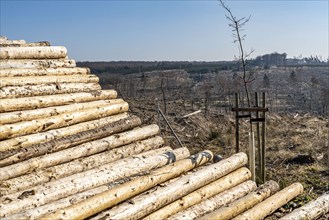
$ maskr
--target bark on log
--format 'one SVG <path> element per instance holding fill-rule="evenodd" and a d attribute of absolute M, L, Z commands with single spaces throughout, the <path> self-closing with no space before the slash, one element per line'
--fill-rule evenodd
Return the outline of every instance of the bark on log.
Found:
<path fill-rule="evenodd" d="M 21 43 L 1 43 L 0 41 L 0 47 L 44 47 L 51 46 L 49 42 L 45 41 L 40 41 L 42 42 L 25 43 L 19 42 Z"/>
<path fill-rule="evenodd" d="M 78 75 L 60 76 L 50 76 L 24 77 L 26 76 L 20 77 L 4 77 L 0 78 L 0 89 L 1 87 L 12 86 L 21 86 L 34 85 L 43 84 L 64 83 L 97 83 L 99 82 L 99 78 L 95 75 L 90 74 L 86 75 L 82 75 L 76 74 Z"/>
<path fill-rule="evenodd" d="M 21 77 L 26 76 L 24 77 L 33 76 L 55 76 L 74 75 L 78 75 L 76 74 L 82 75 L 86 75 L 91 73 L 90 69 L 85 67 L 72 67 L 70 68 L 61 67 L 57 68 L 37 68 L 33 69 L 31 68 L 23 69 L 19 68 L 5 69 L 1 69 L 0 74 L 0 78 L 3 77 Z"/>
<path fill-rule="evenodd" d="M 202 168 L 194 173 L 184 176 L 162 188 L 156 191 L 149 195 L 143 195 L 137 196 L 131 199 L 131 202 L 127 203 L 127 202 L 121 204 L 105 212 L 106 218 L 111 219 L 139 219 L 172 202 L 205 185 L 213 181 L 218 179 L 227 174 L 241 167 L 247 163 L 247 155 L 244 153 L 239 153 L 230 157 L 219 162 Z"/>
<path fill-rule="evenodd" d="M 19 136 L 41 132 L 63 127 L 66 127 L 75 124 L 87 121 L 93 120 L 128 111 L 128 103 L 124 102 L 116 104 L 111 104 L 106 106 L 102 106 L 94 108 L 90 108 L 68 113 L 58 115 L 47 118 L 36 119 L 31 121 L 25 121 L 12 124 L 8 124 L 0 126 L 0 140 L 7 139 Z M 0 151 L 4 151 L 9 150 L 0 148 Z"/>
<path fill-rule="evenodd" d="M 237 219 L 255 220 L 262 219 L 269 215 L 282 206 L 287 203 L 294 198 L 303 193 L 303 186 L 299 183 L 294 183 L 289 186 L 278 192 L 252 208 L 233 219 L 239 220 Z"/>
<path fill-rule="evenodd" d="M 238 185 L 217 195 L 191 207 L 172 216 L 167 219 L 170 220 L 179 220 L 186 219 L 190 220 L 194 219 L 198 219 L 202 216 L 216 209 L 228 204 L 233 201 L 242 197 L 252 191 L 256 189 L 257 187 L 255 182 L 249 180 Z"/>
<path fill-rule="evenodd" d="M 128 130 L 140 125 L 141 121 L 138 117 L 132 116 L 128 118 L 107 118 L 109 123 L 97 128 L 75 133 L 75 134 L 56 139 L 43 143 L 37 144 L 27 148 L 23 148 L 2 152 L 0 155 L 0 167 L 18 162 L 49 153 L 55 152 L 87 142 L 95 140 L 106 137 L 110 135 Z M 118 119 L 120 120 L 113 121 L 113 119 Z"/>
<path fill-rule="evenodd" d="M 208 151 L 204 151 L 189 158 L 179 161 L 156 170 L 152 172 L 148 175 L 137 178 L 135 180 L 128 182 L 110 190 L 90 198 L 77 204 L 58 211 L 55 213 L 45 217 L 45 219 L 81 219 L 89 217 L 99 212 L 115 205 L 125 200 L 141 193 L 153 187 L 170 179 L 178 176 L 185 172 L 212 160 L 213 156 L 212 152 Z"/>
<path fill-rule="evenodd" d="M 155 135 L 159 132 L 159 127 L 156 125 L 151 125 L 141 128 L 136 128 L 132 130 L 113 135 L 108 137 L 79 145 L 57 152 L 38 157 L 32 158 L 28 160 L 8 166 L 1 168 L 1 178 L 5 180 L 14 177 L 25 174 L 34 170 L 54 166 L 63 163 L 71 161 L 78 158 L 95 154 L 106 150 L 115 148 L 124 145 L 132 143 L 132 142 L 145 139 Z"/>
<path fill-rule="evenodd" d="M 275 193 L 279 190 L 279 185 L 274 181 L 269 181 L 259 187 L 253 192 L 252 192 L 245 196 L 231 203 L 227 206 L 222 207 L 219 209 L 207 215 L 200 219 L 207 220 L 205 219 L 213 220 L 217 219 L 226 220 L 231 219 L 249 209 Z"/>
<path fill-rule="evenodd" d="M 116 115 L 107 117 L 100 119 L 90 121 L 81 123 L 67 127 L 52 130 L 45 132 L 29 135 L 14 138 L 2 141 L 0 141 L 0 148 L 5 149 L 3 148 L 15 150 L 22 148 L 27 148 L 35 145 L 36 144 L 44 143 L 50 141 L 60 138 L 86 131 L 90 130 L 107 125 L 108 124 L 128 117 L 128 113 L 124 113 Z M 5 158 L 9 150 L 4 152 L 0 152 L 0 158 Z M 2 160 L 0 160 L 0 164 L 4 164 Z M 8 154 L 11 155 L 13 154 Z"/>
<path fill-rule="evenodd" d="M 18 111 L 23 110 L 33 109 L 47 107 L 62 105 L 83 102 L 87 102 L 99 100 L 110 99 L 115 99 L 117 96 L 117 92 L 114 90 L 102 90 L 98 91 L 80 93 L 64 94 L 55 95 L 41 96 L 21 98 L 11 99 L 2 99 L 0 103 L 0 112 Z"/>
<path fill-rule="evenodd" d="M 2 47 L 0 51 L 0 59 L 59 59 L 67 57 L 67 50 L 65 47 L 61 46 L 48 46 L 46 47 Z"/>
<path fill-rule="evenodd" d="M 1 59 L 0 62 L 0 69 L 15 68 L 49 68 L 68 67 L 76 67 L 76 63 L 73 59 L 50 59 L 36 60 L 18 59 L 12 60 L 14 59 L 5 59 L 7 60 Z"/>
<path fill-rule="evenodd" d="M 144 218 L 144 220 L 165 219 L 172 215 L 177 213 L 199 203 L 203 200 L 205 200 L 224 191 L 237 185 L 251 178 L 251 172 L 246 168 L 241 168 L 209 184 L 199 189 L 168 205 L 152 213 Z"/>
<path fill-rule="evenodd" d="M 97 83 L 55 83 L 51 84 L 30 85 L 18 86 L 8 86 L 0 88 L 0 98 L 16 98 L 34 96 L 39 96 L 59 94 L 75 93 L 84 92 L 90 92 L 98 90 L 102 89 L 101 88 L 101 86 Z"/>
<path fill-rule="evenodd" d="M 93 108 L 99 106 L 103 106 L 112 104 L 116 104 L 124 102 L 122 99 L 114 99 L 110 100 L 104 100 L 96 101 L 81 103 L 76 103 L 68 105 L 51 107 L 39 109 L 20 111 L 10 112 L 4 113 L 0 113 L 0 124 L 10 124 L 19 122 L 24 121 L 28 121 L 41 118 L 44 118 L 57 115 L 66 113 L 73 112 L 89 108 Z"/>
<path fill-rule="evenodd" d="M 163 144 L 163 140 L 161 137 L 157 137 L 144 141 L 137 142 L 114 149 L 90 156 L 89 157 L 79 158 L 70 162 L 47 168 L 47 169 L 38 170 L 29 174 L 21 176 L 11 179 L 4 181 L 0 184 L 0 194 L 5 195 L 13 193 L 19 191 L 24 190 L 37 185 L 57 179 L 59 179 L 77 173 L 95 168 L 99 166 L 113 162 L 123 158 L 144 152 L 159 148 Z M 171 149 L 169 148 L 163 148 L 163 153 Z"/>
<path fill-rule="evenodd" d="M 59 200 L 34 208 L 25 210 L 22 210 L 14 215 L 8 216 L 4 219 L 9 220 L 28 219 L 32 220 L 36 219 L 40 219 L 43 215 L 50 214 L 61 208 L 64 208 L 71 205 L 93 196 L 103 192 L 109 189 L 108 185 L 104 185 L 99 187 L 79 193 Z"/>
<path fill-rule="evenodd" d="M 310 220 L 314 220 L 319 218 L 323 215 L 329 212 L 329 193 L 327 192 L 321 196 L 316 199 L 311 201 L 305 205 L 297 209 L 296 209 L 289 214 L 279 219 L 282 220 L 301 220 L 305 219 Z"/>
<path fill-rule="evenodd" d="M 2 210 L 0 217 L 4 217 L 24 209 L 26 209 L 42 205 L 86 190 L 97 187 L 116 180 L 138 174 L 142 172 L 161 167 L 165 165 L 173 162 L 177 159 L 182 159 L 188 157 L 189 153 L 187 148 L 180 148 L 176 150 L 162 154 L 158 154 L 145 156 L 135 156 L 109 164 L 103 165 L 95 169 L 90 170 L 44 184 L 30 189 L 33 192 L 31 196 L 23 198 L 22 197 L 10 198 L 11 202 L 6 204 L 2 203 L 0 207 Z M 16 196 L 21 193 L 16 194 L 10 194 Z M 159 149 L 157 150 L 152 150 L 156 153 Z M 9 195 L 5 197 L 11 197 Z"/>
<path fill-rule="evenodd" d="M 24 44 L 27 42 L 24 40 L 10 40 L 6 37 L 4 36 L 0 36 L 0 44 L 9 44 L 7 45 L 14 44 Z"/>

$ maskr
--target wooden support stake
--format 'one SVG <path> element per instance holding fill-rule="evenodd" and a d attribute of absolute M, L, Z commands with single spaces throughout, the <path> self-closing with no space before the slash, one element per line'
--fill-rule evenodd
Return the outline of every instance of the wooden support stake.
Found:
<path fill-rule="evenodd" d="M 236 129 L 235 133 L 236 145 L 236 153 L 240 152 L 239 151 L 239 113 L 240 112 L 236 111 L 236 121 L 235 119 L 236 127 L 235 125 Z M 236 102 L 236 106 L 234 107 L 238 108 L 239 106 L 239 96 L 237 92 L 235 95 Z"/>
<path fill-rule="evenodd" d="M 251 125 L 251 132 L 249 134 L 249 166 L 252 176 L 252 180 L 254 181 L 256 180 L 255 173 L 255 151 L 254 136 L 254 132 L 252 130 L 252 123 Z"/>
<path fill-rule="evenodd" d="M 265 182 L 266 180 L 266 168 L 265 170 L 266 162 L 266 116 L 264 111 L 262 114 L 263 119 L 264 117 L 264 121 L 262 124 L 262 139 L 261 144 L 262 142 L 261 151 L 261 159 L 262 157 L 260 168 L 261 166 L 261 178 L 262 182 Z M 265 108 L 266 104 L 266 97 L 265 92 L 263 92 L 262 97 L 262 107 Z"/>
<path fill-rule="evenodd" d="M 258 177 L 257 180 L 261 179 L 262 175 L 262 171 L 261 166 L 263 162 L 262 161 L 262 156 L 261 143 L 260 130 L 260 126 L 258 121 L 256 125 L 257 133 L 257 153 L 258 151 L 257 158 L 258 163 L 257 176 Z M 258 92 L 255 92 L 255 107 L 259 107 L 259 99 Z M 259 119 L 259 113 L 257 110 L 256 115 L 256 119 Z M 261 181 L 262 183 L 262 180 Z"/>

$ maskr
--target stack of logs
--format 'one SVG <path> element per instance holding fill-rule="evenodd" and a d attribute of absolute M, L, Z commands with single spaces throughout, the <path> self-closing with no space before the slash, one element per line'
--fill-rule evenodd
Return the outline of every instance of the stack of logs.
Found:
<path fill-rule="evenodd" d="M 174 149 L 164 145 L 164 141 L 159 135 L 158 125 L 143 125 L 139 118 L 128 113 L 128 105 L 123 99 L 118 99 L 116 91 L 100 89 L 97 76 L 90 74 L 89 69 L 75 67 L 75 61 L 67 58 L 66 48 L 52 46 L 47 42 L 30 43 L 20 40 L 11 41 L 4 37 L 0 37 L 0 50 L 0 122 L 0 218 L 5 219 L 110 219 L 205 219 L 262 219 L 303 192 L 302 184 L 296 183 L 280 191 L 277 182 L 269 181 L 259 187 L 252 181 L 250 171 L 244 167 L 247 163 L 247 155 L 241 152 L 221 161 L 214 160 L 215 156 L 209 151 L 204 151 L 191 156 L 187 148 Z M 304 209 L 298 212 L 310 218 L 315 218 L 329 211 L 328 193 L 310 205 L 313 214 Z M 288 216 L 284 219 L 300 219 L 293 217 Z"/>

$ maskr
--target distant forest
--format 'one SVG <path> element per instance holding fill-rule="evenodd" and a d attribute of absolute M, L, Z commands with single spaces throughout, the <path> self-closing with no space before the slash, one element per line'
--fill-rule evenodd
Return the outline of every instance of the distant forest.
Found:
<path fill-rule="evenodd" d="M 159 70 L 168 70 L 179 69 L 184 70 L 192 74 L 216 73 L 223 70 L 228 70 L 239 71 L 241 65 L 236 61 L 217 61 L 213 62 L 197 61 L 107 61 L 87 62 L 78 62 L 77 65 L 80 66 L 88 67 L 96 74 L 105 72 L 110 73 L 128 74 L 145 72 Z M 306 57 L 301 56 L 292 58 L 287 58 L 287 53 L 282 53 L 282 54 L 274 52 L 274 53 L 259 56 L 254 59 L 247 60 L 248 69 L 258 68 L 267 69 L 274 66 L 279 67 L 287 67 L 310 66 L 329 66 L 329 60 L 324 60 L 320 57 L 316 56 Z"/>

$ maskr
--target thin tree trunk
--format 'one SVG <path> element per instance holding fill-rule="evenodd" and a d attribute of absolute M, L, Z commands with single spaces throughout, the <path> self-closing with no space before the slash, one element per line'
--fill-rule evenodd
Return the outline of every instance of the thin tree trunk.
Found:
<path fill-rule="evenodd" d="M 45 47 L 41 46 L 40 47 L 34 46 L 36 47 L 2 47 L 0 51 L 0 59 L 58 59 L 67 57 L 67 50 L 65 47 L 61 46 L 49 46 Z"/>
<path fill-rule="evenodd" d="M 117 187 L 74 205 L 62 210 L 60 210 L 53 214 L 44 218 L 46 219 L 81 219 L 89 217 L 105 209 L 112 207 L 117 204 L 132 197 L 141 193 L 155 186 L 168 180 L 178 176 L 185 172 L 203 164 L 207 162 L 213 158 L 213 154 L 209 151 L 205 151 L 186 159 L 175 162 L 174 164 L 163 167 L 152 172 L 148 175 L 137 178 L 134 180 L 123 184 Z"/>
<path fill-rule="evenodd" d="M 40 133 L 23 136 L 10 139 L 2 141 L 0 141 L 0 149 L 8 149 L 2 153 L 0 150 L 0 159 L 5 158 L 9 155 L 13 155 L 16 151 L 18 149 L 24 148 L 28 148 L 37 144 L 44 143 L 57 139 L 65 137 L 76 134 L 82 132 L 90 130 L 107 125 L 108 124 L 128 117 L 128 113 L 123 113 L 111 116 L 95 120 L 84 122 L 70 126 L 58 129 L 56 129 Z M 2 159 L 0 161 L 1 166 L 4 164 Z"/>
<path fill-rule="evenodd" d="M 275 193 L 279 190 L 279 185 L 274 181 L 269 181 L 259 187 L 255 191 L 250 193 L 243 197 L 229 204 L 228 206 L 222 207 L 207 215 L 202 218 L 203 219 L 215 219 L 228 220 L 233 218 L 243 212 L 251 208 L 262 201 Z"/>
<path fill-rule="evenodd" d="M 2 99 L 0 103 L 0 112 L 18 111 L 23 110 L 55 106 L 75 103 L 92 101 L 108 99 L 115 99 L 117 96 L 117 92 L 114 90 L 102 90 L 98 91 L 79 93 L 65 94 L 53 95 L 41 96 L 21 98 L 11 99 Z"/>
<path fill-rule="evenodd" d="M 294 183 L 289 186 L 278 192 L 252 208 L 245 212 L 233 219 L 235 219 L 258 220 L 263 219 L 288 202 L 297 196 L 303 193 L 303 186 L 299 183 Z"/>
<path fill-rule="evenodd" d="M 134 144 L 134 143 L 110 150 L 84 158 L 79 158 L 74 160 L 70 162 L 47 168 L 42 170 L 38 170 L 29 174 L 21 176 L 11 179 L 3 181 L 0 185 L 0 191 L 2 195 L 6 195 L 14 193 L 23 190 L 48 182 L 68 176 L 81 172 L 88 170 L 93 169 L 99 166 L 113 162 L 124 158 L 122 157 L 127 157 L 147 151 L 153 150 L 158 148 L 162 145 L 163 141 L 155 142 L 148 145 L 140 144 Z M 172 148 L 167 147 L 163 147 L 159 153 L 163 153 L 168 151 Z"/>
<path fill-rule="evenodd" d="M 34 68 L 36 69 L 29 68 L 25 69 L 19 68 L 5 69 L 1 69 L 0 74 L 0 78 L 3 77 L 23 77 L 34 76 L 51 76 L 78 75 L 76 74 L 82 75 L 86 75 L 91 73 L 90 69 L 85 67 L 70 67 L 72 68 L 66 67 L 66 68 L 61 67 L 57 68 Z"/>
<path fill-rule="evenodd" d="M 65 127 L 82 122 L 93 120 L 128 111 L 128 103 L 124 102 L 116 104 L 112 104 L 105 106 L 98 107 L 85 109 L 73 112 L 58 115 L 47 118 L 36 119 L 31 121 L 25 121 L 12 124 L 2 125 L 0 128 L 0 140 L 7 139 L 19 136 L 41 132 L 63 127 Z M 4 151 L 1 147 L 0 151 Z"/>
<path fill-rule="evenodd" d="M 11 86 L 21 86 L 34 85 L 42 84 L 63 83 L 97 83 L 99 82 L 99 78 L 95 75 L 90 74 L 86 75 L 82 75 L 78 74 L 77 75 L 63 76 L 35 76 L 29 77 L 31 76 L 15 77 L 4 77 L 0 78 L 0 87 Z"/>
<path fill-rule="evenodd" d="M 247 163 L 247 155 L 244 153 L 239 153 L 232 156 L 217 163 L 207 166 L 203 167 L 199 170 L 195 172 L 185 176 L 183 176 L 177 180 L 159 189 L 151 194 L 141 195 L 134 197 L 130 202 L 126 202 L 119 205 L 105 212 L 106 216 L 105 219 L 139 219 L 170 203 L 207 184 L 222 177 L 223 176 L 239 168 Z"/>
<path fill-rule="evenodd" d="M 327 192 L 322 195 L 315 200 L 313 200 L 305 205 L 295 210 L 289 214 L 281 218 L 280 220 L 300 220 L 304 219 L 313 220 L 317 219 L 323 215 L 329 212 L 329 193 Z"/>
<path fill-rule="evenodd" d="M 156 135 L 159 131 L 158 125 L 150 125 L 142 128 L 136 128 L 132 130 L 113 135 L 108 137 L 79 145 L 64 150 L 34 158 L 25 161 L 1 168 L 1 179 L 7 179 L 25 174 L 34 170 L 53 166 L 63 163 L 68 162 L 81 157 L 88 156 L 110 149 L 112 149 L 124 145 Z"/>
<path fill-rule="evenodd" d="M 63 94 L 83 92 L 90 92 L 98 90 L 101 90 L 101 86 L 97 83 L 55 83 L 51 84 L 47 84 L 16 86 L 10 86 L 2 87 L 0 90 L 0 98 L 16 98 L 34 96 L 39 96 L 59 94 Z"/>
<path fill-rule="evenodd" d="M 81 103 L 76 103 L 68 105 L 51 107 L 46 108 L 29 110 L 21 111 L 10 112 L 4 113 L 0 113 L 0 117 L 1 119 L 0 124 L 10 124 L 19 122 L 24 121 L 28 121 L 41 118 L 44 118 L 61 114 L 73 112 L 89 108 L 93 108 L 99 106 L 103 106 L 112 104 L 116 104 L 124 102 L 122 99 L 113 99 L 111 100 L 103 100 Z"/>
<path fill-rule="evenodd" d="M 202 216 L 212 211 L 230 203 L 231 202 L 247 194 L 257 188 L 256 183 L 252 181 L 249 180 L 219 194 L 202 202 L 191 207 L 168 218 L 168 220 L 194 219 L 198 219 Z"/>
<path fill-rule="evenodd" d="M 47 47 L 51 46 L 49 42 L 45 41 L 29 43 L 23 43 L 18 41 L 19 42 L 17 43 L 8 43 L 10 42 L 4 43 L 0 42 L 0 47 Z M 14 42 L 18 42 L 16 41 L 14 41 Z"/>
<path fill-rule="evenodd" d="M 76 63 L 74 60 L 65 58 L 63 59 L 37 59 L 33 60 L 29 59 L 17 59 L 13 60 L 13 59 L 8 60 L 0 59 L 0 69 L 15 68 L 49 68 L 68 67 L 76 67 Z"/>
<path fill-rule="evenodd" d="M 251 172 L 246 168 L 241 168 L 203 187 L 164 207 L 152 213 L 144 218 L 144 220 L 165 219 L 172 215 L 177 213 L 203 201 L 222 192 L 239 184 L 251 178 Z"/>
<path fill-rule="evenodd" d="M 115 181 L 119 179 L 134 175 L 160 167 L 179 159 L 185 158 L 189 156 L 189 152 L 187 148 L 180 148 L 176 150 L 162 154 L 156 154 L 156 152 L 160 150 L 154 150 L 155 154 L 146 156 L 135 156 L 109 164 L 103 165 L 95 169 L 90 170 L 44 184 L 30 189 L 34 193 L 31 196 L 23 198 L 21 193 L 12 194 L 5 197 L 12 200 L 11 202 L 6 204 L 2 203 L 0 206 L 1 210 L 0 217 L 4 217 L 8 215 L 13 214 L 21 210 L 27 209 L 42 205 L 68 196 Z"/>

